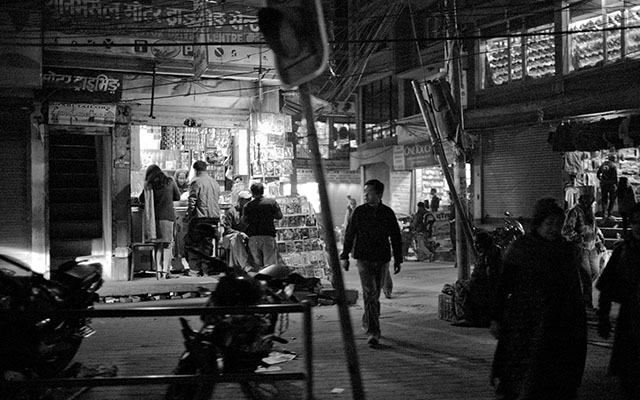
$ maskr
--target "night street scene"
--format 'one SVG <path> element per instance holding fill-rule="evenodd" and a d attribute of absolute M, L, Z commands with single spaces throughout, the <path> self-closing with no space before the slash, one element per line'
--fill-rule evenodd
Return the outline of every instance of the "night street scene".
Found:
<path fill-rule="evenodd" d="M 0 165 L 5 177 L 0 184 L 0 400 L 204 400 L 208 399 L 313 400 L 640 400 L 640 1 L 300 0 L 5 0 L 0 3 Z"/>

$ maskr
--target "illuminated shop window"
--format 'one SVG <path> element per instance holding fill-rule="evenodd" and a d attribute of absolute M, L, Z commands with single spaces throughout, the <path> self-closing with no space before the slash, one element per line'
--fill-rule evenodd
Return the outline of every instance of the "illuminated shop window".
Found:
<path fill-rule="evenodd" d="M 485 42 L 486 60 L 486 86 L 495 86 L 514 81 L 522 80 L 524 76 L 535 79 L 555 74 L 555 50 L 553 30 L 549 25 L 529 30 L 521 36 L 490 39 Z"/>
<path fill-rule="evenodd" d="M 526 37 L 526 75 L 532 78 L 540 78 L 555 74 L 555 46 L 553 32 L 553 28 L 548 28 L 533 31 L 531 35 Z"/>
<path fill-rule="evenodd" d="M 627 52 L 627 56 L 631 58 L 640 58 L 640 6 L 632 8 L 628 10 L 627 19 Z"/>
<path fill-rule="evenodd" d="M 591 1 L 571 8 L 570 37 L 570 52 L 571 56 L 570 71 L 616 62 L 624 58 L 640 58 L 640 6 L 624 9 L 624 2 L 606 1 L 604 7 L 597 1 Z"/>

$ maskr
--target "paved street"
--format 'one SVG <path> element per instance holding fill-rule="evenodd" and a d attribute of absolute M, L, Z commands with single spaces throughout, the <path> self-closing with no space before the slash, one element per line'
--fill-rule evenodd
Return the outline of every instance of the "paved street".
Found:
<path fill-rule="evenodd" d="M 400 275 L 394 276 L 394 298 L 382 300 L 382 332 L 381 347 L 374 349 L 368 347 L 359 322 L 362 314 L 361 299 L 349 309 L 354 329 L 361 372 L 367 399 L 429 399 L 437 400 L 460 399 L 491 399 L 493 394 L 488 378 L 495 342 L 486 329 L 454 327 L 448 322 L 437 319 L 437 297 L 444 283 L 453 283 L 458 273 L 451 263 L 438 262 L 428 263 L 406 262 Z M 163 374 L 171 373 L 182 351 L 182 341 L 177 317 L 158 318 L 150 318 L 94 320 L 93 326 L 98 332 L 85 341 L 76 359 L 88 366 L 117 365 L 119 376 Z M 317 306 L 313 310 L 314 376 L 314 397 L 319 400 L 352 399 L 351 384 L 344 353 L 337 308 L 333 306 Z M 606 347 L 590 345 L 588 351 L 588 365 L 580 395 L 580 400 L 621 399 L 614 381 L 605 374 L 609 351 Z M 94 388 L 83 394 L 80 399 L 161 399 L 166 387 L 140 387 Z M 300 315 L 291 315 L 287 332 L 282 336 L 290 339 L 287 349 L 300 353 L 302 349 Z M 297 382 L 278 384 L 278 392 L 274 395 L 271 385 L 265 387 L 271 391 L 265 398 L 285 399 L 302 397 L 302 384 Z M 188 299 L 128 304 L 105 305 L 101 307 L 159 306 L 200 306 L 203 299 Z M 236 399 L 244 398 L 236 384 L 220 384 L 214 398 Z M 357 272 L 351 270 L 345 276 L 347 288 L 359 289 Z M 295 370 L 302 365 L 301 360 L 283 364 L 284 371 Z M 193 327 L 199 327 L 198 318 L 190 318 Z"/>

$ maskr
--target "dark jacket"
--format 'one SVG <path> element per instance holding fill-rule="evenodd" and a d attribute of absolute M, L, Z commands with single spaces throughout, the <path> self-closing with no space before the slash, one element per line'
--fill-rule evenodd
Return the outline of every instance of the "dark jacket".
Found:
<path fill-rule="evenodd" d="M 587 323 L 581 287 L 577 249 L 573 243 L 562 240 L 552 242 L 546 241 L 535 234 L 528 234 L 515 240 L 508 249 L 503 262 L 503 271 L 498 284 L 494 319 L 500 322 L 500 332 L 492 368 L 492 378 L 499 378 L 501 382 L 510 385 L 524 399 L 573 399 L 581 381 L 586 360 L 587 340 Z"/>
<path fill-rule="evenodd" d="M 220 191 L 220 187 L 216 180 L 210 177 L 207 172 L 195 177 L 190 185 L 188 201 L 188 206 L 186 214 L 188 218 L 215 218 L 219 219 L 221 216 L 219 204 Z"/>
<path fill-rule="evenodd" d="M 176 221 L 176 216 L 173 201 L 177 201 L 180 200 L 180 192 L 175 182 L 171 179 L 169 183 L 160 189 L 154 189 L 153 191 L 154 211 L 156 220 L 161 221 L 159 220 Z M 144 190 L 139 197 L 140 202 L 144 204 L 145 202 Z"/>
<path fill-rule="evenodd" d="M 631 236 L 615 248 L 595 287 L 600 291 L 598 314 L 608 316 L 611 309 L 611 301 L 620 303 L 616 326 L 610 365 L 610 371 L 621 378 L 623 386 L 633 387 L 640 374 L 640 270 L 639 266 L 640 254 L 640 242 Z"/>
<path fill-rule="evenodd" d="M 370 261 L 387 262 L 391 260 L 391 249 L 393 249 L 393 255 L 395 262 L 403 262 L 401 233 L 395 214 L 390 207 L 380 203 L 376 208 L 366 203 L 355 208 L 346 230 L 343 249 L 340 259 L 349 259 L 349 254 L 353 248 L 353 258 Z"/>
<path fill-rule="evenodd" d="M 246 232 L 247 236 L 276 236 L 276 230 L 274 222 L 275 219 L 282 219 L 283 215 L 278 203 L 274 199 L 261 196 L 253 199 L 245 205 L 243 213 L 242 221 L 246 226 Z"/>

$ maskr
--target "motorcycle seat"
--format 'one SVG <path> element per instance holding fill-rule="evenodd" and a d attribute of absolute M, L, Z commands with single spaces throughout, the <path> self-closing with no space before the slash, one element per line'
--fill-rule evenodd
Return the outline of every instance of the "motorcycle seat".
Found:
<path fill-rule="evenodd" d="M 88 263 L 70 261 L 63 264 L 58 267 L 58 271 L 62 274 L 71 277 L 82 286 L 100 279 L 102 269 L 101 264 L 96 262 Z"/>

